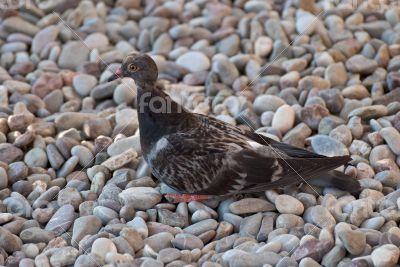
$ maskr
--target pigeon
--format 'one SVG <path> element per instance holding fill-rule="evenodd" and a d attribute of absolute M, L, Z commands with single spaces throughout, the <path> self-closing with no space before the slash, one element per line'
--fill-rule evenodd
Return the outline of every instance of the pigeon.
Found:
<path fill-rule="evenodd" d="M 309 182 L 321 186 L 334 187 L 351 192 L 358 192 L 361 188 L 357 180 L 334 169 L 347 163 L 352 159 L 348 156 L 340 156 L 328 157 L 300 148 L 276 141 L 263 135 L 229 124 L 212 117 L 191 112 L 176 102 L 167 94 L 156 85 L 158 74 L 157 66 L 151 57 L 145 54 L 135 52 L 128 55 L 124 60 L 120 68 L 110 77 L 109 81 L 124 77 L 129 77 L 133 79 L 137 87 L 137 104 L 141 147 L 144 159 L 151 169 L 154 176 L 161 181 L 178 192 L 180 194 L 169 194 L 168 197 L 183 202 L 194 200 L 206 200 L 213 196 L 229 196 L 237 194 L 257 193 L 267 190 L 289 185 Z"/>

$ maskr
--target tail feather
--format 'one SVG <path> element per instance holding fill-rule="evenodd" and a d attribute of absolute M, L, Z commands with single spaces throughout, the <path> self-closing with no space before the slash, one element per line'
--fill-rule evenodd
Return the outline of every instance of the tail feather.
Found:
<path fill-rule="evenodd" d="M 361 189 L 359 182 L 355 179 L 343 173 L 338 171 L 333 170 L 326 173 L 316 176 L 309 181 L 309 183 L 317 186 L 326 187 L 334 187 L 344 191 L 346 191 L 354 193 L 359 192 Z"/>

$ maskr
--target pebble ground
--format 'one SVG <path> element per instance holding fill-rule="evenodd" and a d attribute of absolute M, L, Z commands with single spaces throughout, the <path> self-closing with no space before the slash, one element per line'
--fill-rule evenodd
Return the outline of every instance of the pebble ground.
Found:
<path fill-rule="evenodd" d="M 384 1 L 299 1 L 222 0 L 164 1 L 160 0 L 76 1 L 40 1 L 38 8 L 28 2 L 17 7 L 1 8 L 0 42 L 0 265 L 27 267 L 71 266 L 216 267 L 298 266 L 387 267 L 398 266 L 400 239 L 400 169 L 400 7 Z M 133 80 L 106 82 L 124 58 L 131 51 L 148 52 L 159 66 L 159 84 L 175 99 L 192 111 L 209 115 L 229 123 L 254 130 L 272 138 L 329 156 L 352 155 L 352 163 L 339 169 L 360 181 L 363 190 L 355 195 L 332 188 L 298 185 L 217 201 L 171 204 L 161 195 L 169 189 L 150 177 L 150 173 L 141 156 L 137 117 L 136 88 Z"/>

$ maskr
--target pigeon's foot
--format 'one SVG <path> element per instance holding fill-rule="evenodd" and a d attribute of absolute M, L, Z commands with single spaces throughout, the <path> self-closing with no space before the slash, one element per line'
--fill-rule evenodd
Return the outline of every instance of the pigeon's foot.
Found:
<path fill-rule="evenodd" d="M 164 197 L 175 202 L 183 202 L 200 201 L 209 200 L 215 197 L 216 196 L 208 195 L 202 195 L 184 194 L 165 194 Z"/>

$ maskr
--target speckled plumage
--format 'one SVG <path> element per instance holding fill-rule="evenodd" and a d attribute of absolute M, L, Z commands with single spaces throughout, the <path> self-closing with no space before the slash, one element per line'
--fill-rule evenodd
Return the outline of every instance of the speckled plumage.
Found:
<path fill-rule="evenodd" d="M 305 150 L 280 143 L 268 138 L 225 123 L 214 118 L 186 111 L 155 85 L 154 73 L 157 73 L 157 67 L 150 57 L 143 55 L 132 55 L 125 60 L 122 66 L 122 76 L 133 77 L 138 87 L 138 98 L 139 122 L 142 151 L 145 159 L 151 168 L 154 176 L 181 193 L 213 195 L 226 195 L 238 193 L 258 192 L 277 187 L 287 185 L 325 176 L 327 186 L 335 186 L 352 191 L 358 190 L 359 186 L 357 181 L 338 172 L 327 172 L 348 162 L 350 158 L 346 156 L 342 157 L 326 157 Z M 149 105 L 152 98 L 162 99 L 158 105 Z M 139 68 L 133 72 L 129 71 L 130 64 L 136 64 Z M 163 106 L 162 100 L 169 105 L 168 110 L 160 111 Z M 152 72 L 151 80 L 146 72 Z"/>

